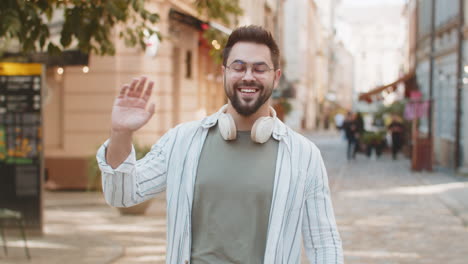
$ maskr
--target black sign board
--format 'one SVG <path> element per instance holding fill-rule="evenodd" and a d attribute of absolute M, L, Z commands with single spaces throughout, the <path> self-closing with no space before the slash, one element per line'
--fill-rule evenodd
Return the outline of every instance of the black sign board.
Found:
<path fill-rule="evenodd" d="M 26 227 L 41 232 L 42 228 L 42 194 L 41 179 L 43 174 L 42 135 L 41 94 L 42 72 L 40 64 L 0 63 L 0 207 L 21 212 L 24 218 Z"/>

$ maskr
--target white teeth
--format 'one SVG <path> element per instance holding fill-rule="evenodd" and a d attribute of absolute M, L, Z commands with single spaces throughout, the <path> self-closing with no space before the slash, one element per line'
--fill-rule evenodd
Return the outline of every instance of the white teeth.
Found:
<path fill-rule="evenodd" d="M 248 93 L 253 93 L 257 90 L 253 89 L 240 89 L 241 92 Z"/>

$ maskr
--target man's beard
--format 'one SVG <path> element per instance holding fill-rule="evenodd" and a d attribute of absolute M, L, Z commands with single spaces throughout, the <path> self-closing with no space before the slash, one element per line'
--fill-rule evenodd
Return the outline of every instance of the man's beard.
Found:
<path fill-rule="evenodd" d="M 271 97 L 273 89 L 273 81 L 271 87 L 266 87 L 260 83 L 254 81 L 252 82 L 240 81 L 232 85 L 232 89 L 228 89 L 225 79 L 224 85 L 226 94 L 235 110 L 242 116 L 249 116 L 257 112 L 258 109 Z M 238 90 L 239 86 L 246 87 L 250 87 L 259 89 L 259 94 L 257 100 L 252 104 L 243 104 L 239 95 Z"/>

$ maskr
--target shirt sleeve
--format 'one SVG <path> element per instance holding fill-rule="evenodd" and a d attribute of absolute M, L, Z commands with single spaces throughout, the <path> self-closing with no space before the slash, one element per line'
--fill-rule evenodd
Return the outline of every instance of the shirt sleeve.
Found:
<path fill-rule="evenodd" d="M 312 163 L 309 170 L 309 180 L 306 192 L 306 197 L 303 216 L 302 230 L 305 250 L 308 259 L 310 263 L 319 264 L 343 264 L 343 252 L 341 239 L 337 228 L 329 190 L 327 173 L 322 158 L 317 148 L 312 157 Z"/>
<path fill-rule="evenodd" d="M 127 207 L 132 206 L 152 198 L 157 194 L 165 190 L 166 186 L 166 176 L 168 168 L 170 154 L 175 143 L 175 128 L 166 133 L 151 149 L 142 159 L 136 161 L 135 150 L 133 146 L 130 155 L 117 168 L 113 169 L 106 161 L 106 151 L 109 143 L 109 139 L 99 148 L 96 156 L 99 168 L 100 168 L 102 177 L 102 186 L 105 199 L 109 205 L 117 207 Z"/>

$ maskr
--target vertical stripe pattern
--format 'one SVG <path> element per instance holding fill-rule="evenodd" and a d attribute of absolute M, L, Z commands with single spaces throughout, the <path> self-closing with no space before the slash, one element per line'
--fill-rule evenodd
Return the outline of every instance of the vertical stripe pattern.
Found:
<path fill-rule="evenodd" d="M 286 264 L 300 263 L 301 247 L 301 237 L 309 260 L 312 264 L 343 264 L 343 255 L 341 241 L 336 225 L 331 201 L 327 175 L 319 150 L 313 143 L 284 125 L 281 121 L 277 120 L 272 137 L 280 142 L 277 158 L 275 177 L 264 262 L 265 264 L 278 263 Z M 131 206 L 152 198 L 163 190 L 167 190 L 167 249 L 166 264 L 179 264 L 190 260 L 191 232 L 191 212 L 193 201 L 193 190 L 199 158 L 208 129 L 217 123 L 219 112 L 200 121 L 184 123 L 169 131 L 153 146 L 148 154 L 140 160 L 136 161 L 134 147 L 126 160 L 114 170 L 106 162 L 105 157 L 108 141 L 104 143 L 97 153 L 98 164 L 102 172 L 103 192 L 106 200 L 111 206 L 122 207 Z"/>

